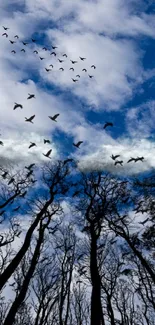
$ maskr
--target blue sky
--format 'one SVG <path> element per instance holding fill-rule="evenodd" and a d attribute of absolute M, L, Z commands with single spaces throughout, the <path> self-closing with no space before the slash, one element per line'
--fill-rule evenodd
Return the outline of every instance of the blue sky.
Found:
<path fill-rule="evenodd" d="M 11 162 L 24 164 L 30 162 L 40 163 L 47 159 L 41 154 L 52 148 L 52 159 L 61 158 L 68 155 L 77 158 L 81 169 L 100 169 L 122 175 L 149 172 L 155 167 L 155 145 L 154 141 L 155 103 L 154 93 L 155 81 L 154 55 L 155 49 L 155 7 L 152 1 L 99 0 L 95 1 L 80 0 L 76 3 L 71 0 L 64 1 L 60 0 L 46 0 L 0 1 L 1 13 L 1 34 L 3 34 L 3 25 L 9 27 L 8 38 L 1 36 L 0 50 L 1 76 L 0 102 L 1 138 L 5 145 L 1 149 L 1 159 L 7 159 Z M 120 154 L 123 166 L 115 166 L 111 158 L 111 154 Z M 145 156 L 145 161 L 131 164 L 126 164 L 129 157 Z M 60 113 L 57 123 L 51 121 L 47 116 Z M 114 127 L 103 130 L 103 126 L 106 121 L 114 122 Z M 34 124 L 25 123 L 25 118 L 35 114 Z M 56 59 L 50 55 L 53 45 L 58 46 Z M 18 109 L 13 111 L 14 101 L 23 104 L 23 110 Z M 72 142 L 83 141 L 80 149 L 73 148 Z M 37 99 L 27 100 L 27 93 L 35 93 Z M 69 59 L 79 61 L 74 65 L 75 73 L 69 70 L 72 65 Z M 36 142 L 37 146 L 30 151 L 28 148 L 30 141 Z M 81 77 L 77 83 L 73 83 L 71 78 L 75 78 L 76 74 L 80 74 Z M 20 39 L 13 45 L 8 40 L 13 40 L 17 33 Z M 58 60 L 63 58 L 62 53 L 67 53 L 68 56 L 61 65 Z M 55 66 L 52 71 L 47 73 L 44 67 L 48 68 L 51 63 Z M 44 146 L 43 138 L 51 139 L 51 144 Z M 30 42 L 26 47 L 23 46 L 22 41 Z M 38 41 L 34 45 L 30 38 L 34 38 Z M 79 56 L 86 57 L 84 62 L 80 61 Z M 48 51 L 43 51 L 42 46 L 47 46 Z M 12 48 L 16 50 L 16 55 L 11 53 Z M 88 78 L 88 74 L 94 75 L 93 79 Z M 38 56 L 45 57 L 45 60 L 41 61 Z M 96 66 L 95 70 L 91 68 L 92 63 Z M 36 49 L 40 55 L 32 53 Z M 59 70 L 61 66 L 65 68 L 63 72 Z M 82 71 L 86 66 L 88 73 Z M 26 54 L 20 51 L 24 47 Z"/>

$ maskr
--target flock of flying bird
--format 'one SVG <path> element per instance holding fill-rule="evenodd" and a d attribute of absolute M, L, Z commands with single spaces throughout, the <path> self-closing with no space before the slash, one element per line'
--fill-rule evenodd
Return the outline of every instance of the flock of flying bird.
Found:
<path fill-rule="evenodd" d="M 56 51 L 55 50 L 59 47 L 55 46 L 52 46 L 52 53 L 51 51 L 50 55 L 56 57 L 57 55 Z M 4 35 L 7 39 L 9 35 L 8 36 L 7 30 L 9 30 L 9 28 L 4 26 L 3 25 L 3 29 L 6 31 L 2 34 L 3 37 Z M 48 68 L 46 66 L 45 68 L 46 72 L 50 72 L 54 68 L 53 64 L 50 64 Z M 71 78 L 74 83 L 78 82 L 80 77 L 80 75 L 78 74 L 74 77 L 76 78 Z M 74 65 L 78 63 L 78 61 L 72 60 L 69 61 Z M 22 43 L 25 47 L 26 46 L 30 43 L 22 41 Z M 63 58 L 67 58 L 68 57 L 66 53 L 65 53 L 61 55 Z M 84 61 L 87 59 L 84 57 L 80 57 L 78 58 L 82 61 Z M 31 38 L 31 42 L 34 43 L 38 42 L 35 39 Z M 16 43 L 17 42 L 13 40 L 9 40 L 12 45 Z M 48 48 L 44 46 L 41 50 L 48 51 Z M 65 60 L 61 59 L 58 58 L 59 63 L 63 63 L 64 61 Z M 70 67 L 69 70 L 74 72 L 76 70 L 72 67 Z M 91 65 L 91 69 L 96 69 L 96 67 L 93 63 L 93 65 Z M 25 48 L 22 48 L 20 51 L 25 53 L 26 52 Z M 39 55 L 39 52 L 36 50 L 34 50 L 33 53 Z M 90 74 L 89 75 L 88 73 L 88 76 L 91 80 L 94 76 Z M 39 58 L 41 61 L 45 59 L 44 57 L 39 56 Z M 87 72 L 87 69 L 83 67 L 82 72 Z M 11 52 L 11 53 L 16 54 L 16 51 L 13 49 Z M 15 39 L 19 39 L 19 36 L 17 35 L 14 36 Z M 64 68 L 62 67 L 60 67 L 59 70 L 64 71 Z"/>
<path fill-rule="evenodd" d="M 114 166 L 119 165 L 123 166 L 123 160 L 118 160 L 116 159 L 120 157 L 120 155 L 112 155 L 111 157 L 114 162 Z M 127 162 L 127 163 L 134 162 L 136 162 L 135 163 L 139 161 L 143 162 L 144 161 L 144 157 L 137 157 L 135 158 L 131 157 Z M 29 117 L 30 118 L 25 117 L 25 122 L 29 122 L 33 124 L 34 119 L 36 115 L 33 115 Z M 19 108 L 23 109 L 23 105 L 19 103 L 15 102 L 14 105 L 13 110 L 15 110 Z M 53 116 L 48 116 L 52 121 L 57 122 L 57 118 L 58 118 L 60 114 L 56 114 Z M 7 37 L 8 39 L 8 35 L 7 30 L 9 30 L 9 28 L 4 26 L 2 26 L 5 32 L 1 35 Z M 112 122 L 106 122 L 103 128 L 105 129 L 108 127 L 112 127 L 114 126 Z M 73 143 L 73 147 L 80 148 L 80 145 L 84 142 L 82 141 L 78 141 L 77 143 Z M 46 154 L 43 153 L 44 156 L 51 159 L 50 155 L 53 149 L 49 149 Z M 30 94 L 29 92 L 27 99 L 28 100 L 36 98 L 34 94 Z M 30 149 L 33 147 L 37 146 L 35 142 L 30 142 L 28 149 Z M 29 174 L 27 175 L 31 176 L 33 172 L 31 168 L 32 168 L 34 164 L 31 164 L 28 169 L 29 169 Z M 46 139 L 44 139 L 44 144 L 50 144 L 50 140 Z M 51 55 L 57 56 L 57 54 L 55 51 L 51 51 Z M 73 65 L 77 63 L 79 61 L 76 61 L 70 60 Z M 35 39 L 31 38 L 31 43 L 36 43 Z M 21 43 L 25 46 L 29 44 L 28 42 L 23 42 Z M 81 61 L 83 61 L 87 59 L 83 57 L 79 57 Z M 72 78 L 73 82 L 77 82 L 79 80 L 77 79 Z M 15 35 L 14 37 L 15 39 L 19 39 L 19 35 Z M 57 50 L 56 46 L 52 46 L 52 50 Z M 61 64 L 65 60 L 58 59 L 58 60 Z M 10 40 L 11 45 L 12 44 L 17 43 L 14 41 Z M 48 50 L 47 47 L 43 47 L 42 49 L 46 51 Z M 48 72 L 52 70 L 48 68 L 47 68 L 44 69 Z M 96 69 L 96 65 L 92 65 L 91 68 Z M 23 47 L 20 52 L 24 52 L 26 51 Z M 37 50 L 32 51 L 36 54 L 39 54 Z M 64 53 L 62 56 L 67 58 L 67 54 Z M 60 70 L 64 71 L 64 67 L 62 67 L 58 70 Z M 72 67 L 68 70 L 70 70 L 74 71 L 74 67 Z M 82 71 L 87 72 L 87 69 L 83 68 Z M 1 141 L 0 140 L 0 145 L 4 145 L 5 144 Z M 15 54 L 17 52 L 14 50 L 10 51 Z M 89 78 L 93 78 L 93 76 L 88 74 Z M 40 57 L 40 61 L 41 60 L 45 59 L 42 57 Z M 80 78 L 80 75 L 76 75 L 77 78 Z M 68 159 L 65 161 L 70 161 L 73 159 Z M 53 68 L 53 65 L 52 64 L 49 66 Z"/>

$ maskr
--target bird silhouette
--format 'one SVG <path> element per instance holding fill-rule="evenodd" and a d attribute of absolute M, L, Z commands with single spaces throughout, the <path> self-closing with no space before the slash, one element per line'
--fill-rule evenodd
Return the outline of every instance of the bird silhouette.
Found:
<path fill-rule="evenodd" d="M 29 143 L 31 143 L 28 148 L 30 149 L 31 148 L 35 146 L 36 146 L 36 144 L 32 142 Z"/>
<path fill-rule="evenodd" d="M 17 212 L 20 208 L 20 206 L 19 206 L 15 208 L 14 207 L 13 212 Z"/>
<path fill-rule="evenodd" d="M 90 67 L 96 69 L 96 67 L 97 66 L 93 65 Z"/>
<path fill-rule="evenodd" d="M 38 51 L 36 50 L 34 50 L 33 53 L 38 54 Z"/>
<path fill-rule="evenodd" d="M 120 161 L 115 161 L 115 167 L 117 164 L 121 164 L 119 165 L 123 166 L 123 161 L 122 160 Z"/>
<path fill-rule="evenodd" d="M 15 102 L 15 104 L 13 108 L 13 110 L 17 109 L 18 107 L 22 109 L 23 109 L 23 105 L 20 104 Z"/>
<path fill-rule="evenodd" d="M 25 53 L 26 52 L 25 49 L 20 49 L 22 50 L 20 51 Z"/>
<path fill-rule="evenodd" d="M 33 170 L 30 170 L 26 176 L 26 178 L 28 178 L 33 174 Z"/>
<path fill-rule="evenodd" d="M 28 43 L 26 42 L 22 42 L 24 46 L 28 45 Z"/>
<path fill-rule="evenodd" d="M 9 40 L 11 44 L 17 43 L 15 41 Z"/>
<path fill-rule="evenodd" d="M 39 56 L 40 60 L 44 60 L 46 58 L 40 57 Z"/>
<path fill-rule="evenodd" d="M 119 157 L 121 156 L 119 155 L 115 155 L 115 156 L 112 154 L 111 158 L 114 160 L 118 158 Z"/>
<path fill-rule="evenodd" d="M 88 70 L 84 68 L 84 69 L 81 70 L 87 72 L 87 71 Z"/>
<path fill-rule="evenodd" d="M 56 114 L 52 117 L 53 116 L 48 116 L 50 119 L 56 122 L 58 121 L 56 121 L 57 117 L 61 114 Z"/>
<path fill-rule="evenodd" d="M 8 185 L 9 185 L 15 181 L 16 180 L 12 177 L 8 183 Z"/>
<path fill-rule="evenodd" d="M 64 55 L 62 56 L 67 58 L 67 54 L 62 54 Z"/>
<path fill-rule="evenodd" d="M 46 51 L 47 51 L 47 48 L 45 47 L 41 48 Z"/>
<path fill-rule="evenodd" d="M 113 124 L 112 122 L 106 122 L 103 128 L 105 129 L 109 126 L 111 126 L 112 128 Z"/>
<path fill-rule="evenodd" d="M 2 26 L 5 31 L 7 31 L 9 28 L 10 30 L 10 28 L 3 26 Z"/>
<path fill-rule="evenodd" d="M 61 67 L 61 68 L 58 69 L 64 71 L 64 70 L 65 69 Z"/>
<path fill-rule="evenodd" d="M 52 45 L 52 49 L 55 49 L 59 47 L 53 46 Z"/>
<path fill-rule="evenodd" d="M 77 82 L 79 80 L 75 79 L 72 78 L 73 83 L 74 82 Z"/>
<path fill-rule="evenodd" d="M 92 75 L 88 75 L 91 80 L 93 77 Z"/>
<path fill-rule="evenodd" d="M 2 36 L 6 36 L 7 39 L 8 35 L 7 33 L 3 33 Z"/>
<path fill-rule="evenodd" d="M 31 38 L 32 42 L 35 43 L 36 41 L 36 40 Z"/>
<path fill-rule="evenodd" d="M 149 222 L 149 218 L 147 218 L 147 219 L 141 222 L 138 223 L 144 225 L 148 220 Z"/>
<path fill-rule="evenodd" d="M 1 140 L 0 143 L 0 145 L 4 146 L 4 144 Z"/>
<path fill-rule="evenodd" d="M 5 172 L 1 175 L 3 178 L 4 180 L 8 174 L 7 170 L 6 172 Z"/>
<path fill-rule="evenodd" d="M 68 70 L 70 70 L 74 71 L 74 68 L 73 67 Z"/>
<path fill-rule="evenodd" d="M 28 122 L 33 123 L 32 120 L 34 119 L 35 115 L 31 116 L 30 118 L 26 118 L 25 116 L 25 121 Z"/>
<path fill-rule="evenodd" d="M 28 92 L 28 96 L 27 99 L 30 99 L 35 98 L 35 94 L 29 94 Z"/>
<path fill-rule="evenodd" d="M 135 162 L 139 161 L 143 162 L 144 161 L 144 157 L 137 157 L 136 159 L 135 157 Z"/>
<path fill-rule="evenodd" d="M 80 75 L 76 75 L 76 77 L 80 78 Z"/>
<path fill-rule="evenodd" d="M 45 68 L 46 71 L 49 72 L 51 71 L 51 69 Z"/>
<path fill-rule="evenodd" d="M 45 154 L 43 153 L 44 156 L 51 159 L 51 157 L 49 157 L 52 151 L 52 149 L 51 149 Z"/>
<path fill-rule="evenodd" d="M 48 143 L 49 145 L 51 142 L 51 141 L 47 139 L 44 139 L 44 144 Z"/>
<path fill-rule="evenodd" d="M 38 181 L 36 180 L 31 179 L 31 183 L 34 184 Z"/>
<path fill-rule="evenodd" d="M 72 64 L 78 63 L 77 62 L 77 61 L 70 60 Z"/>
<path fill-rule="evenodd" d="M 80 57 L 79 56 L 80 60 L 84 61 L 86 58 Z"/>
<path fill-rule="evenodd" d="M 135 162 L 135 158 L 132 157 L 126 162 L 129 163 L 133 161 Z"/>
<path fill-rule="evenodd" d="M 52 55 L 56 56 L 56 53 L 55 52 L 51 52 L 50 55 Z"/>
<path fill-rule="evenodd" d="M 35 163 L 30 164 L 29 166 L 25 166 L 25 168 L 29 170 L 35 166 Z"/>
<path fill-rule="evenodd" d="M 61 63 L 65 61 L 63 60 L 58 59 L 58 61 Z"/>
<path fill-rule="evenodd" d="M 53 68 L 53 64 L 48 65 Z"/>
<path fill-rule="evenodd" d="M 15 35 L 14 38 L 19 39 L 19 36 L 17 35 Z"/>
<path fill-rule="evenodd" d="M 74 142 L 73 145 L 78 148 L 80 147 L 80 146 L 83 142 L 84 141 L 80 141 L 75 144 Z"/>
<path fill-rule="evenodd" d="M 17 51 L 13 50 L 10 52 L 16 54 L 16 52 Z"/>

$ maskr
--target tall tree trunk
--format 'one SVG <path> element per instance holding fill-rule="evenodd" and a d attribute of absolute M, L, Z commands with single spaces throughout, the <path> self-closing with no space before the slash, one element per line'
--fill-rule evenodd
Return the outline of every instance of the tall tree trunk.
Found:
<path fill-rule="evenodd" d="M 92 286 L 91 303 L 91 325 L 105 325 L 102 308 L 101 299 L 101 281 L 98 269 L 97 260 L 97 240 L 96 235 L 94 229 L 91 229 L 91 245 L 90 264 L 90 269 Z"/>
<path fill-rule="evenodd" d="M 24 300 L 25 299 L 28 288 L 37 264 L 39 256 L 40 256 L 40 249 L 43 241 L 44 233 L 45 228 L 39 231 L 39 236 L 31 262 L 31 264 L 23 282 L 20 292 L 16 298 L 15 299 L 7 315 L 3 325 L 12 325 L 14 322 L 16 314 L 21 304 Z"/>
<path fill-rule="evenodd" d="M 15 270 L 18 266 L 28 249 L 29 248 L 32 236 L 33 233 L 36 228 L 37 227 L 41 217 L 43 216 L 49 206 L 53 201 L 53 195 L 46 203 L 42 209 L 37 215 L 36 219 L 35 220 L 30 227 L 27 232 L 24 242 L 22 246 L 16 255 L 0 276 L 0 291 L 1 291 L 3 287 L 8 280 L 14 272 Z"/>

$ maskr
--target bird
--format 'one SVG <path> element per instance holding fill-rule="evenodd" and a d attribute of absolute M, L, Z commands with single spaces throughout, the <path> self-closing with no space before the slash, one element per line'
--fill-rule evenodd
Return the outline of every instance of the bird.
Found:
<path fill-rule="evenodd" d="M 31 38 L 32 42 L 36 42 L 36 40 Z"/>
<path fill-rule="evenodd" d="M 72 162 L 74 160 L 71 158 L 67 158 L 69 159 L 64 160 L 64 165 L 68 163 L 68 162 Z"/>
<path fill-rule="evenodd" d="M 21 49 L 21 52 L 26 52 L 25 49 Z"/>
<path fill-rule="evenodd" d="M 19 39 L 19 36 L 17 35 L 15 35 L 14 38 Z"/>
<path fill-rule="evenodd" d="M 9 40 L 11 44 L 17 43 L 15 41 Z"/>
<path fill-rule="evenodd" d="M 135 162 L 139 161 L 143 162 L 144 158 L 145 157 L 137 157 L 136 159 L 135 157 Z"/>
<path fill-rule="evenodd" d="M 80 147 L 80 146 L 83 142 L 84 141 L 80 141 L 75 144 L 74 142 L 73 145 L 78 148 Z"/>
<path fill-rule="evenodd" d="M 73 68 L 68 69 L 74 71 L 74 68 Z"/>
<path fill-rule="evenodd" d="M 15 208 L 14 207 L 13 212 L 17 212 L 20 208 L 20 206 L 19 206 Z"/>
<path fill-rule="evenodd" d="M 7 39 L 8 35 L 7 33 L 3 33 L 2 36 L 6 36 Z"/>
<path fill-rule="evenodd" d="M 58 59 L 58 61 L 61 63 L 65 61 L 63 60 Z"/>
<path fill-rule="evenodd" d="M 44 60 L 46 58 L 40 57 L 39 56 L 40 60 Z"/>
<path fill-rule="evenodd" d="M 16 180 L 12 177 L 8 183 L 8 185 L 9 185 L 15 181 Z"/>
<path fill-rule="evenodd" d="M 13 50 L 10 52 L 16 54 L 16 52 L 17 51 Z"/>
<path fill-rule="evenodd" d="M 33 174 L 33 170 L 30 170 L 26 176 L 26 178 L 28 178 Z"/>
<path fill-rule="evenodd" d="M 64 70 L 65 69 L 61 67 L 61 68 L 58 69 L 64 71 Z"/>
<path fill-rule="evenodd" d="M 62 56 L 67 58 L 67 54 L 63 54 Z"/>
<path fill-rule="evenodd" d="M 48 116 L 50 119 L 56 122 L 58 121 L 56 121 L 57 117 L 61 114 L 56 114 L 52 117 L 53 116 Z"/>
<path fill-rule="evenodd" d="M 81 70 L 87 72 L 87 71 L 88 70 L 84 68 L 84 69 Z"/>
<path fill-rule="evenodd" d="M 32 142 L 29 143 L 31 143 L 28 148 L 30 149 L 31 148 L 35 146 L 36 146 L 36 144 Z"/>
<path fill-rule="evenodd" d="M 52 49 L 56 49 L 57 47 L 56 46 L 52 46 Z"/>
<path fill-rule="evenodd" d="M 72 78 L 73 83 L 74 82 L 77 82 L 79 80 L 75 79 Z"/>
<path fill-rule="evenodd" d="M 96 67 L 97 66 L 93 65 L 90 67 L 96 69 Z"/>
<path fill-rule="evenodd" d="M 80 60 L 84 61 L 86 58 L 80 57 L 79 56 Z"/>
<path fill-rule="evenodd" d="M 4 146 L 4 144 L 1 140 L 0 143 L 0 145 Z"/>
<path fill-rule="evenodd" d="M 135 158 L 132 157 L 126 162 L 129 163 L 133 161 L 135 162 Z"/>
<path fill-rule="evenodd" d="M 111 158 L 114 160 L 118 158 L 119 157 L 121 156 L 119 155 L 115 155 L 115 156 L 112 154 Z"/>
<path fill-rule="evenodd" d="M 80 75 L 76 75 L 76 77 L 80 78 Z"/>
<path fill-rule="evenodd" d="M 18 107 L 22 109 L 23 109 L 23 105 L 20 104 L 15 102 L 14 104 L 15 104 L 13 108 L 13 110 L 17 109 Z"/>
<path fill-rule="evenodd" d="M 51 52 L 50 55 L 52 55 L 56 56 L 56 53 L 55 52 Z"/>
<path fill-rule="evenodd" d="M 93 78 L 93 76 L 91 75 L 89 75 L 88 74 L 89 78 Z"/>
<path fill-rule="evenodd" d="M 3 178 L 4 180 L 8 174 L 7 170 L 6 172 L 5 172 L 1 175 Z"/>
<path fill-rule="evenodd" d="M 26 99 L 30 99 L 35 98 L 35 95 L 33 94 L 29 94 L 28 92 L 28 98 Z"/>
<path fill-rule="evenodd" d="M 47 48 L 45 47 L 41 48 L 46 51 L 47 51 Z"/>
<path fill-rule="evenodd" d="M 33 183 L 33 184 L 37 182 L 37 180 L 30 179 L 31 183 Z"/>
<path fill-rule="evenodd" d="M 52 70 L 51 69 L 46 68 L 44 69 L 48 72 Z"/>
<path fill-rule="evenodd" d="M 25 166 L 25 168 L 29 170 L 35 166 L 35 163 L 30 164 L 29 166 Z"/>
<path fill-rule="evenodd" d="M 77 61 L 70 60 L 72 64 L 78 63 L 77 62 Z"/>
<path fill-rule="evenodd" d="M 25 44 L 25 46 L 29 44 L 26 42 L 22 42 L 24 46 Z"/>
<path fill-rule="evenodd" d="M 34 123 L 31 121 L 34 119 L 35 115 L 31 116 L 30 118 L 26 118 L 25 116 L 25 121 L 28 122 Z"/>
<path fill-rule="evenodd" d="M 32 52 L 38 54 L 38 52 L 39 51 L 35 50 Z"/>
<path fill-rule="evenodd" d="M 48 65 L 53 68 L 53 64 Z"/>
<path fill-rule="evenodd" d="M 120 161 L 115 161 L 115 165 L 120 164 L 122 166 L 123 165 L 123 161 L 122 160 Z"/>
<path fill-rule="evenodd" d="M 111 126 L 112 128 L 113 124 L 112 122 L 106 122 L 103 128 L 105 129 L 109 126 Z"/>
<path fill-rule="evenodd" d="M 2 26 L 5 31 L 9 29 L 10 29 L 10 28 L 3 26 Z"/>
<path fill-rule="evenodd" d="M 51 142 L 51 141 L 47 139 L 44 139 L 44 144 L 48 143 L 49 145 Z"/>
<path fill-rule="evenodd" d="M 52 149 L 51 149 L 45 154 L 43 153 L 44 156 L 51 159 L 51 157 L 49 157 L 52 151 Z"/>

